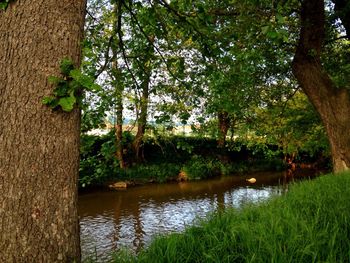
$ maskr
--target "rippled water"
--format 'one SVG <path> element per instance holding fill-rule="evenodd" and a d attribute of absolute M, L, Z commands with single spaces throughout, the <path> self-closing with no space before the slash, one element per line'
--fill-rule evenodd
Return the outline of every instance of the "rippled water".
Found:
<path fill-rule="evenodd" d="M 257 173 L 244 176 L 223 177 L 204 181 L 163 184 L 155 184 L 136 187 L 121 191 L 96 192 L 79 196 L 79 208 L 81 235 L 81 241 L 83 260 L 90 256 L 101 262 L 107 261 L 112 251 L 122 247 L 126 247 L 135 251 L 148 244 L 155 235 L 181 231 L 187 226 L 195 223 L 196 218 L 204 218 L 207 214 L 220 208 L 231 207 L 238 208 L 247 202 L 258 202 L 264 200 L 275 194 L 280 194 L 288 189 L 288 181 L 298 178 L 304 178 L 312 175 L 313 171 L 307 171 L 293 177 L 288 176 L 287 173 Z M 250 177 L 257 177 L 257 183 L 253 185 L 245 181 Z"/>

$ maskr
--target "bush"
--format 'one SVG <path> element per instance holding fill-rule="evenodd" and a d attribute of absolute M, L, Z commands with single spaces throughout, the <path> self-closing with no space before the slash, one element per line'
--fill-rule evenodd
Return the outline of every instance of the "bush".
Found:
<path fill-rule="evenodd" d="M 118 173 L 118 168 L 119 164 L 115 157 L 115 153 L 114 132 L 110 132 L 110 133 L 104 136 L 81 135 L 80 158 L 79 183 L 79 187 L 86 187 L 93 184 L 95 185 L 99 185 L 106 181 L 109 177 L 114 176 Z"/>
<path fill-rule="evenodd" d="M 248 172 L 267 171 L 281 171 L 285 169 L 286 168 L 286 164 L 282 160 L 278 159 L 266 160 L 262 159 L 264 160 L 254 160 L 240 161 L 232 163 L 226 163 L 220 162 L 221 175 L 225 175 L 240 174 Z"/>
<path fill-rule="evenodd" d="M 203 179 L 212 177 L 216 175 L 219 175 L 220 173 L 219 163 L 215 160 L 211 160 L 207 158 L 203 158 L 199 156 L 196 155 L 192 157 L 190 161 L 185 164 L 182 168 L 182 169 L 191 181 L 192 180 Z"/>
<path fill-rule="evenodd" d="M 146 182 L 149 181 L 159 182 L 162 183 L 176 178 L 180 171 L 180 165 L 172 163 L 161 163 L 163 164 L 140 165 L 136 166 L 120 171 L 121 175 L 121 179 L 132 180 L 137 180 Z"/>

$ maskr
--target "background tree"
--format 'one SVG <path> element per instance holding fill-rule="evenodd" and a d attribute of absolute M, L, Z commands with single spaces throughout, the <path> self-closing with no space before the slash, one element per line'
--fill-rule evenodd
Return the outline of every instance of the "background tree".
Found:
<path fill-rule="evenodd" d="M 58 110 L 54 111 L 42 104 L 42 99 L 52 93 L 53 87 L 48 81 L 50 75 L 60 76 L 60 63 L 63 58 L 71 58 L 76 66 L 79 67 L 85 10 L 85 0 L 71 1 L 66 0 L 60 1 L 18 0 L 11 2 L 6 11 L 0 9 L 0 144 L 0 262 L 70 262 L 80 260 L 80 251 L 77 209 L 77 182 L 79 162 L 80 111 L 76 109 L 69 113 Z"/>
<path fill-rule="evenodd" d="M 123 116 L 127 113 L 128 121 L 135 121 L 137 131 L 133 141 L 134 160 L 128 160 L 129 164 L 136 160 L 137 162 L 142 161 L 141 147 L 150 114 L 158 116 L 155 112 L 169 112 L 168 107 L 161 107 L 162 98 L 172 96 L 179 100 L 179 96 L 173 95 L 180 92 L 180 88 L 174 88 L 175 79 L 179 80 L 184 67 L 181 61 L 181 55 L 173 54 L 176 49 L 167 42 L 175 43 L 173 32 L 169 30 L 171 22 L 167 18 L 166 10 L 155 2 L 151 4 L 146 1 L 137 1 L 131 2 L 121 1 L 105 2 L 92 1 L 89 7 L 89 14 L 87 28 L 87 37 L 85 41 L 85 52 L 84 71 L 93 76 L 97 77 L 104 90 L 98 95 L 89 94 L 86 101 L 87 109 L 83 117 L 83 121 L 86 125 L 87 130 L 103 125 L 105 115 L 112 115 L 115 123 L 116 133 L 117 156 L 120 165 L 124 166 L 121 152 L 123 147 L 120 147 L 123 120 Z M 172 38 L 167 37 L 172 34 Z M 181 104 L 178 100 L 177 105 Z"/>
<path fill-rule="evenodd" d="M 302 1 L 300 16 L 300 21 L 301 25 L 300 36 L 293 63 L 293 71 L 301 86 L 316 109 L 319 113 L 326 130 L 331 147 L 333 163 L 333 170 L 337 172 L 350 169 L 350 139 L 349 135 L 350 127 L 350 107 L 349 82 L 345 83 L 346 86 L 340 86 L 332 80 L 323 63 L 321 57 L 327 36 L 326 33 L 326 26 L 325 3 L 321 0 Z M 348 22 L 350 12 L 349 5 L 341 1 L 335 1 L 337 13 L 339 14 L 347 33 L 349 33 Z M 345 44 L 342 48 L 346 48 L 349 44 Z M 348 66 L 343 64 L 342 68 Z"/>
<path fill-rule="evenodd" d="M 278 1 L 274 2 L 268 1 L 247 1 L 233 5 L 229 3 L 225 6 L 202 8 L 208 14 L 223 16 L 231 15 L 235 21 L 232 32 L 242 32 L 232 46 L 242 45 L 249 48 L 259 49 L 266 45 L 262 50 L 269 50 L 266 44 L 270 43 L 275 50 L 287 54 L 285 62 L 291 66 L 290 59 L 294 54 L 293 45 L 297 38 L 296 30 L 299 26 L 294 23 L 299 21 L 296 16 L 296 10 L 300 10 L 300 35 L 293 62 L 293 71 L 299 83 L 320 115 L 326 130 L 331 147 L 334 171 L 341 171 L 349 168 L 349 146 L 350 140 L 347 134 L 349 130 L 349 100 L 348 81 L 343 87 L 332 80 L 326 70 L 330 71 L 325 66 L 325 60 L 321 58 L 324 45 L 332 41 L 332 35 L 326 31 L 325 1 L 302 1 L 301 6 L 298 1 Z M 349 32 L 348 23 L 349 5 L 343 1 L 335 1 L 335 16 L 341 20 L 346 32 Z M 349 36 L 344 34 L 337 20 L 333 20 L 332 26 L 338 34 L 336 39 L 341 40 Z M 340 67 L 346 71 L 347 67 L 345 60 L 343 60 Z M 280 74 L 276 73 L 270 76 L 270 81 Z M 341 49 L 345 49 L 348 44 L 343 42 Z M 203 7 L 203 3 L 198 3 L 197 7 Z M 333 14 L 333 8 L 330 4 L 329 9 Z M 269 72 L 269 64 L 264 68 Z M 338 78 L 345 75 L 337 74 Z M 201 19 L 197 11 L 196 16 Z M 283 60 L 276 60 L 276 62 L 283 62 Z M 277 69 L 279 67 L 271 67 Z"/>
<path fill-rule="evenodd" d="M 293 83 L 292 64 L 300 28 L 298 13 L 301 7 L 299 1 L 242 1 L 238 3 L 230 1 L 124 1 L 120 0 L 105 4 L 94 10 L 98 15 L 95 19 L 91 16 L 93 34 L 87 39 L 92 43 L 86 61 L 91 64 L 91 72 L 101 74 L 100 81 L 106 84 L 99 104 L 106 105 L 101 116 L 107 112 L 115 112 L 117 116 L 117 127 L 122 127 L 123 116 L 131 117 L 138 129 L 134 142 L 134 160 L 141 159 L 140 149 L 147 128 L 159 125 L 168 126 L 169 130 L 180 124 L 185 125 L 196 118 L 200 121 L 202 130 L 209 124 L 216 123 L 217 127 L 212 132 L 218 136 L 218 146 L 223 147 L 230 129 L 232 139 L 238 123 L 249 132 L 248 127 L 255 128 L 259 126 L 251 122 L 264 118 L 255 118 L 256 112 L 279 111 L 279 103 L 290 100 L 298 87 Z M 320 53 L 320 60 L 324 68 L 328 71 L 335 86 L 346 86 L 348 82 L 346 62 L 347 58 L 345 36 L 339 24 L 339 18 L 344 19 L 344 7 L 340 0 L 335 8 L 328 2 L 327 15 L 324 24 L 327 35 L 325 52 Z M 121 128 L 117 131 L 116 142 L 121 141 Z M 121 147 L 117 148 L 118 159 L 122 160 Z M 119 6 L 122 11 L 116 12 L 113 7 Z M 91 108 L 96 108 L 97 103 L 93 102 Z M 198 129 L 199 125 L 193 125 Z"/>
<path fill-rule="evenodd" d="M 306 153 L 310 160 L 315 159 L 321 163 L 325 157 L 328 157 L 329 147 L 325 132 L 319 117 L 304 93 L 298 90 L 292 97 L 282 99 L 278 102 L 264 107 L 255 107 L 254 121 L 250 127 L 250 140 L 253 145 L 256 144 L 265 145 L 267 154 L 278 156 L 283 155 L 285 160 L 291 162 L 302 162 L 302 159 Z M 272 148 L 278 147 L 277 150 Z"/>

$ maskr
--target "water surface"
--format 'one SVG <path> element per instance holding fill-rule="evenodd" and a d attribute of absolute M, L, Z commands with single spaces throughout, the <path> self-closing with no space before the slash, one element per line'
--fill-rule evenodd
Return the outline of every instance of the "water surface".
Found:
<path fill-rule="evenodd" d="M 79 207 L 82 254 L 84 260 L 89 256 L 96 257 L 100 262 L 107 261 L 112 251 L 125 247 L 135 251 L 148 244 L 156 235 L 182 231 L 187 226 L 194 224 L 198 218 L 204 218 L 207 214 L 222 208 L 231 207 L 240 208 L 245 202 L 259 202 L 265 200 L 271 196 L 285 192 L 288 188 L 288 182 L 303 178 L 308 178 L 313 175 L 314 171 L 304 171 L 292 176 L 286 172 L 274 173 L 257 173 L 240 176 L 222 177 L 203 181 L 147 185 L 130 188 L 126 190 L 97 192 L 81 195 L 79 199 Z M 257 182 L 252 185 L 245 180 L 251 177 L 257 178 Z"/>

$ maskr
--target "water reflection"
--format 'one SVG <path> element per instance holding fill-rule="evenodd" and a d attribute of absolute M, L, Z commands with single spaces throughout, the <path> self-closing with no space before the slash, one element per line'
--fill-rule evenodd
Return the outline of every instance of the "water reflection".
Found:
<path fill-rule="evenodd" d="M 287 191 L 288 181 L 295 178 L 285 173 L 254 173 L 258 183 L 251 185 L 245 180 L 253 175 L 248 175 L 240 177 L 224 177 L 206 181 L 177 183 L 158 185 L 147 185 L 116 192 L 100 192 L 83 195 L 79 197 L 79 209 L 81 233 L 81 240 L 83 259 L 91 255 L 96 256 L 99 261 L 105 261 L 113 250 L 126 247 L 136 251 L 143 246 L 148 244 L 155 235 L 182 231 L 185 227 L 194 223 L 197 218 L 203 218 L 209 213 L 221 208 L 232 207 L 238 208 L 248 202 L 259 202 L 266 199 L 275 194 L 280 194 Z"/>

